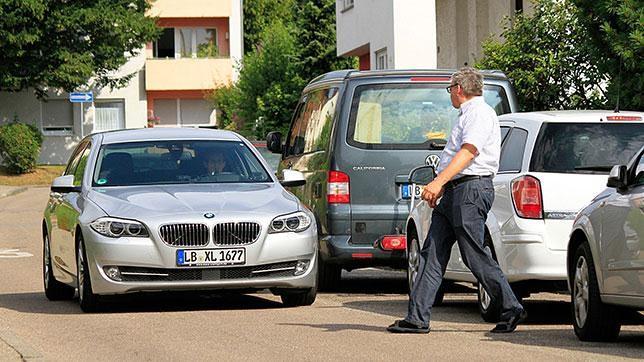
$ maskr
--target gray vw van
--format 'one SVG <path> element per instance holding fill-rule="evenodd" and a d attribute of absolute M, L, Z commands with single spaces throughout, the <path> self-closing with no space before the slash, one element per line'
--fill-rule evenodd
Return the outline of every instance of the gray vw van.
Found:
<path fill-rule="evenodd" d="M 270 132 L 267 137 L 267 149 L 282 155 L 277 174 L 284 169 L 293 169 L 304 173 L 307 180 L 305 186 L 289 188 L 316 215 L 319 235 L 319 289 L 328 289 L 339 283 L 342 268 L 349 271 L 361 267 L 384 266 L 402 269 L 406 267 L 406 243 L 404 227 L 408 214 L 411 194 L 420 190 L 412 190 L 407 180 L 410 170 L 417 166 L 427 164 L 435 166 L 459 112 L 451 106 L 450 96 L 446 90 L 454 70 L 401 70 L 367 71 L 343 70 L 327 73 L 316 78 L 307 85 L 295 110 L 288 134 L 284 137 L 278 132 Z M 518 111 L 516 96 L 508 78 L 500 71 L 484 71 L 484 99 L 500 114 Z"/>

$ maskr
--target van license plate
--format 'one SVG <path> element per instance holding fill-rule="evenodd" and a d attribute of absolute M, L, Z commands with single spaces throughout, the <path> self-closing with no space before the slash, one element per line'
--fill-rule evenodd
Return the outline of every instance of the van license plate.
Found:
<path fill-rule="evenodd" d="M 410 199 L 411 197 L 412 188 L 414 185 L 406 184 L 404 184 L 400 186 L 400 190 L 402 199 Z M 420 199 L 420 198 L 422 191 L 422 186 L 420 185 L 415 185 L 415 197 L 416 199 Z"/>
<path fill-rule="evenodd" d="M 244 248 L 231 248 L 227 249 L 200 249 L 178 250 L 176 256 L 177 266 L 215 266 L 236 265 L 245 264 L 246 261 Z"/>

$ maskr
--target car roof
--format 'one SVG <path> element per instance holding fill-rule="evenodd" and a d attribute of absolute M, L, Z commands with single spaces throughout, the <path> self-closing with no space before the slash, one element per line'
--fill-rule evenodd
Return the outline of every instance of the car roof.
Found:
<path fill-rule="evenodd" d="M 238 141 L 242 140 L 241 136 L 231 131 L 224 130 L 193 128 L 173 128 L 156 127 L 154 128 L 131 129 L 111 131 L 95 134 L 102 136 L 102 143 L 105 144 L 142 141 L 157 140 L 183 140 L 206 139 L 215 140 Z"/>
<path fill-rule="evenodd" d="M 499 121 L 528 120 L 541 122 L 560 123 L 576 123 L 580 122 L 587 123 L 596 123 L 609 121 L 622 122 L 639 122 L 644 121 L 644 112 L 626 111 L 615 112 L 610 110 L 561 110 L 559 111 L 549 111 L 527 112 L 506 114 L 499 116 Z M 618 119 L 608 120 L 609 115 L 611 117 L 640 117 L 640 120 L 620 120 Z"/>
<path fill-rule="evenodd" d="M 399 69 L 395 70 L 390 69 L 386 70 L 370 70 L 366 71 L 350 70 L 341 70 L 329 72 L 321 75 L 313 79 L 308 85 L 319 83 L 333 81 L 342 81 L 346 79 L 352 79 L 374 77 L 388 77 L 411 76 L 443 76 L 450 77 L 458 70 L 454 69 Z M 507 76 L 500 70 L 481 70 L 480 72 L 487 78 L 503 80 L 508 80 Z"/>

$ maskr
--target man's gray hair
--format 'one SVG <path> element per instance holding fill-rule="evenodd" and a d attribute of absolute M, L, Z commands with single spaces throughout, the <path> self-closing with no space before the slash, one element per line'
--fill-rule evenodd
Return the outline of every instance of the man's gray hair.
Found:
<path fill-rule="evenodd" d="M 482 95 L 483 87 L 483 75 L 477 70 L 471 67 L 464 67 L 452 75 L 452 84 L 458 84 L 462 88 L 464 95 L 468 96 L 478 96 Z"/>

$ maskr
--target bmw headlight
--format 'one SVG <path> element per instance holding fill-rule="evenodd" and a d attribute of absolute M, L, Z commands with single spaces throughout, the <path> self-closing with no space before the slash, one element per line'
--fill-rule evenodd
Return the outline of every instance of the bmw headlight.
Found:
<path fill-rule="evenodd" d="M 291 232 L 300 232 L 305 230 L 309 227 L 311 223 L 311 219 L 306 213 L 302 212 L 297 212 L 291 214 L 279 216 L 272 220 L 269 229 L 268 233 Z"/>
<path fill-rule="evenodd" d="M 149 234 L 146 228 L 142 223 L 133 220 L 117 219 L 119 218 L 102 217 L 90 223 L 91 228 L 100 234 L 105 236 L 115 238 L 122 237 L 148 237 Z"/>

